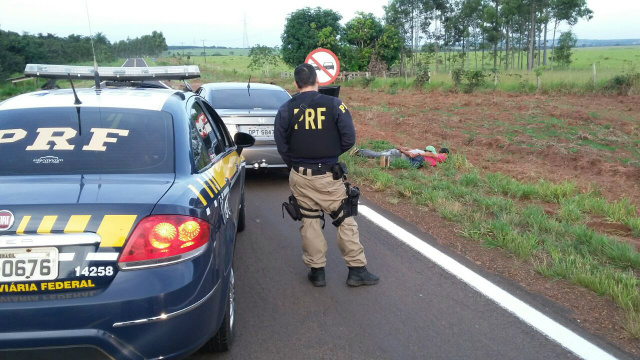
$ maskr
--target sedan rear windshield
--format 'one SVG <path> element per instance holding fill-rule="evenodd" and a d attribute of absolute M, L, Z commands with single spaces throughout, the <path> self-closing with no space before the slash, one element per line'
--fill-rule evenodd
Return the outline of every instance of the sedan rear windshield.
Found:
<path fill-rule="evenodd" d="M 174 172 L 173 130 L 172 117 L 167 112 L 110 108 L 87 108 L 48 108 L 24 109 L 0 111 L 0 175 L 50 175 L 73 174 L 121 174 L 170 173 Z"/>
<path fill-rule="evenodd" d="M 290 98 L 287 92 L 282 90 L 248 89 L 218 89 L 210 91 L 208 99 L 215 109 L 231 109 L 276 110 Z"/>

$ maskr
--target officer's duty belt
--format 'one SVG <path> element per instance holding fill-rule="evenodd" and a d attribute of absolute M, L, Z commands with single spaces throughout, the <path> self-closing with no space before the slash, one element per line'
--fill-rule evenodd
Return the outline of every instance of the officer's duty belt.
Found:
<path fill-rule="evenodd" d="M 325 175 L 328 173 L 332 173 L 332 169 L 333 165 L 323 164 L 311 165 L 307 164 L 303 165 L 299 164 L 292 164 L 292 168 L 302 175 L 307 175 L 308 177 L 310 171 L 312 177 L 313 176 Z"/>

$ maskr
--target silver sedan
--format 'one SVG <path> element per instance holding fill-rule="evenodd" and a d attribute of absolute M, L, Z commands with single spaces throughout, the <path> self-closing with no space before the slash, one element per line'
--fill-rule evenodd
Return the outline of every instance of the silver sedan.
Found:
<path fill-rule="evenodd" d="M 203 84 L 197 92 L 211 104 L 222 119 L 232 136 L 238 131 L 250 134 L 255 138 L 255 145 L 244 150 L 243 155 L 246 160 L 247 167 L 256 169 L 265 168 L 287 168 L 277 150 L 274 138 L 274 122 L 276 114 L 281 105 L 292 97 L 282 88 L 274 85 L 257 83 L 251 83 L 249 87 L 247 83 L 231 83 L 213 83 Z"/>

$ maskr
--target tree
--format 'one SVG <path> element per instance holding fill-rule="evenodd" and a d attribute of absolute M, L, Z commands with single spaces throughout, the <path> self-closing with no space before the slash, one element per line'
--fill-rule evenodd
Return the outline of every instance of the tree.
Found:
<path fill-rule="evenodd" d="M 378 40 L 376 46 L 375 53 L 378 58 L 384 61 L 387 65 L 389 67 L 399 59 L 403 44 L 401 36 L 397 29 L 390 25 L 385 25 L 383 29 L 382 35 Z"/>
<path fill-rule="evenodd" d="M 166 41 L 161 32 L 154 31 L 151 35 L 145 35 L 140 38 L 123 40 L 113 44 L 109 42 L 106 36 L 99 32 L 94 35 L 92 40 L 90 37 L 72 34 L 66 37 L 59 37 L 53 34 L 42 34 L 32 35 L 27 33 L 19 34 L 12 32 L 0 30 L 0 63 L 2 67 L 0 74 L 0 81 L 14 73 L 22 72 L 26 63 L 39 63 L 70 64 L 93 60 L 92 42 L 98 64 L 114 61 L 117 57 L 144 56 L 155 56 L 167 49 Z"/>
<path fill-rule="evenodd" d="M 339 48 L 337 38 L 341 32 L 342 28 L 339 22 L 342 17 L 336 12 L 332 10 L 324 9 L 318 7 L 314 9 L 308 7 L 298 10 L 292 13 L 287 17 L 284 30 L 281 36 L 282 44 L 281 52 L 283 61 L 290 66 L 295 66 L 303 62 L 308 54 L 317 47 L 322 46 L 326 47 L 334 52 L 339 52 Z"/>
<path fill-rule="evenodd" d="M 551 15 L 555 20 L 552 46 L 551 69 L 553 69 L 553 59 L 555 56 L 554 50 L 555 46 L 555 38 L 557 26 L 563 21 L 565 21 L 572 26 L 576 24 L 580 18 L 585 18 L 588 20 L 592 19 L 593 15 L 593 11 L 586 6 L 586 0 L 551 0 Z"/>
<path fill-rule="evenodd" d="M 251 70 L 256 70 L 261 69 L 266 66 L 268 74 L 269 66 L 275 66 L 279 64 L 280 59 L 278 55 L 278 49 L 265 46 L 258 44 L 250 49 L 249 53 L 250 63 L 247 67 Z"/>
<path fill-rule="evenodd" d="M 344 64 L 347 69 L 354 71 L 363 71 L 367 69 L 372 56 L 377 46 L 378 40 L 382 37 L 384 30 L 383 26 L 373 14 L 360 12 L 356 16 L 356 17 L 346 23 L 342 40 L 346 43 L 341 51 L 342 55 L 346 55 Z"/>
<path fill-rule="evenodd" d="M 383 30 L 383 26 L 372 13 L 368 13 L 358 12 L 354 18 L 345 24 L 344 41 L 359 48 L 374 47 L 378 39 L 382 36 Z"/>
<path fill-rule="evenodd" d="M 555 52 L 554 56 L 556 61 L 560 64 L 565 66 L 569 66 L 573 60 L 571 58 L 572 54 L 572 50 L 575 46 L 577 42 L 577 37 L 570 30 L 561 34 L 559 38 L 558 45 Z"/>

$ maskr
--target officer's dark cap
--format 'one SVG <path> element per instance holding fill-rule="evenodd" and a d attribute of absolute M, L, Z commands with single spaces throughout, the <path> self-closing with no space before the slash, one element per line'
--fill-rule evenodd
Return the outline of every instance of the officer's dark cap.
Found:
<path fill-rule="evenodd" d="M 294 71 L 294 78 L 297 86 L 302 89 L 303 88 L 315 85 L 317 80 L 317 75 L 315 70 L 313 66 L 306 63 L 304 63 L 297 66 Z"/>

